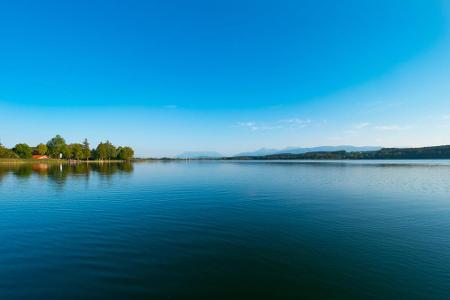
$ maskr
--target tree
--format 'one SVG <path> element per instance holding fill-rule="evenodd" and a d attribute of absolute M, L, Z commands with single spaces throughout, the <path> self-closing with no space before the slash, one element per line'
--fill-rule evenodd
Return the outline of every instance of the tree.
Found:
<path fill-rule="evenodd" d="M 73 143 L 75 144 L 70 144 L 68 147 L 70 153 L 69 157 L 76 160 L 80 160 L 83 159 L 83 145 L 78 143 Z"/>
<path fill-rule="evenodd" d="M 0 146 L 0 158 L 18 158 L 17 154 L 12 151 L 1 145 Z"/>
<path fill-rule="evenodd" d="M 82 147 L 83 155 L 83 159 L 88 160 L 91 156 L 91 152 L 89 143 L 87 139 L 84 139 Z"/>
<path fill-rule="evenodd" d="M 38 144 L 40 145 L 37 145 L 36 149 L 36 153 L 40 155 L 44 155 L 48 153 L 47 152 L 48 150 L 46 145 L 42 143 Z"/>
<path fill-rule="evenodd" d="M 108 160 L 113 159 L 115 159 L 117 155 L 116 150 L 116 148 L 108 141 L 107 140 L 105 144 L 106 146 L 106 157 Z"/>
<path fill-rule="evenodd" d="M 62 153 L 62 157 L 66 159 L 69 159 L 71 156 L 71 152 L 68 146 L 66 145 L 67 146 L 63 148 L 61 152 Z"/>
<path fill-rule="evenodd" d="M 61 152 L 65 158 L 69 158 L 70 156 L 70 151 L 68 151 L 68 148 L 64 139 L 59 135 L 57 135 L 49 141 L 47 143 L 48 153 L 51 157 L 58 158 Z"/>
<path fill-rule="evenodd" d="M 34 147 L 33 148 L 24 143 L 19 143 L 12 149 L 8 149 L 0 143 L 0 158 L 30 158 L 33 154 L 46 155 L 46 154 L 52 158 L 60 158 L 60 156 L 67 159 L 86 160 L 93 158 L 101 160 L 112 160 L 116 159 L 125 160 L 131 160 L 134 156 L 134 151 L 131 147 L 125 146 L 116 148 L 109 140 L 100 143 L 96 148 L 90 149 L 90 144 L 86 138 L 82 143 L 74 143 L 67 146 L 65 139 L 59 135 L 56 135 L 45 144 L 41 143 Z"/>
<path fill-rule="evenodd" d="M 27 144 L 21 143 L 23 144 L 18 144 L 13 148 L 13 152 L 17 154 L 19 157 L 24 159 L 31 158 L 32 156 L 32 149 Z"/>
<path fill-rule="evenodd" d="M 108 159 L 107 158 L 107 148 L 106 144 L 101 142 L 97 147 L 95 152 L 96 154 L 96 158 L 102 160 Z"/>
<path fill-rule="evenodd" d="M 94 159 L 98 159 L 97 149 L 96 148 L 92 148 L 94 149 L 91 149 L 91 158 Z"/>
<path fill-rule="evenodd" d="M 133 158 L 134 154 L 134 150 L 130 147 L 124 146 L 126 147 L 119 147 L 117 150 L 117 157 L 122 160 L 129 160 Z"/>

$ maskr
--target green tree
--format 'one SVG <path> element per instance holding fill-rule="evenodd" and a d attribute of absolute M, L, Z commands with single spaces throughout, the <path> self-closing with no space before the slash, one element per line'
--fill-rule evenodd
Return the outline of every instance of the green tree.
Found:
<path fill-rule="evenodd" d="M 68 147 L 70 153 L 69 157 L 72 159 L 79 160 L 83 159 L 83 145 L 78 143 L 73 143 L 75 144 L 70 144 Z"/>
<path fill-rule="evenodd" d="M 91 149 L 91 158 L 94 159 L 98 159 L 97 149 L 96 148 L 92 148 L 94 149 Z"/>
<path fill-rule="evenodd" d="M 91 156 L 91 152 L 89 143 L 87 139 L 84 139 L 83 144 L 83 150 L 82 148 L 83 154 L 83 159 L 88 160 Z"/>
<path fill-rule="evenodd" d="M 71 157 L 71 152 L 68 146 L 66 144 L 66 147 L 62 149 L 63 158 L 68 159 Z"/>
<path fill-rule="evenodd" d="M 134 154 L 134 150 L 130 147 L 124 146 L 126 147 L 119 147 L 117 150 L 117 157 L 122 160 L 129 160 L 133 158 Z"/>
<path fill-rule="evenodd" d="M 105 144 L 106 146 L 106 157 L 108 160 L 115 159 L 117 155 L 116 150 L 116 148 L 108 141 L 107 140 Z"/>
<path fill-rule="evenodd" d="M 22 144 L 18 144 L 13 148 L 13 152 L 17 154 L 19 157 L 24 159 L 31 158 L 32 156 L 32 149 L 27 144 L 21 143 Z"/>
<path fill-rule="evenodd" d="M 64 158 L 69 158 L 70 156 L 70 152 L 64 139 L 59 135 L 57 135 L 49 141 L 47 143 L 48 153 L 51 157 L 55 158 L 59 158 L 60 153 L 62 153 Z"/>
<path fill-rule="evenodd" d="M 17 154 L 12 151 L 13 150 L 8 149 L 5 147 L 1 145 L 0 146 L 0 158 L 18 158 Z"/>
<path fill-rule="evenodd" d="M 96 158 L 102 160 L 106 160 L 107 158 L 107 146 L 106 144 L 101 142 L 97 147 L 95 152 L 96 154 Z"/>
<path fill-rule="evenodd" d="M 36 153 L 40 155 L 44 155 L 47 154 L 47 150 L 48 150 L 46 145 L 42 143 L 38 144 L 40 145 L 37 145 L 36 149 Z"/>

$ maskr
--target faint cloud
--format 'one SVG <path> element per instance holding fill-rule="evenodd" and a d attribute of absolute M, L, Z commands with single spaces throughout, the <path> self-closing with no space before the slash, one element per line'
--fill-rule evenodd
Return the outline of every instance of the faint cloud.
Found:
<path fill-rule="evenodd" d="M 358 135 L 358 130 L 348 129 L 350 130 L 347 130 L 343 131 L 343 134 L 347 136 L 354 136 Z"/>
<path fill-rule="evenodd" d="M 259 127 L 257 126 L 255 122 L 238 122 L 238 125 L 241 127 L 245 127 L 253 131 L 258 130 Z"/>
<path fill-rule="evenodd" d="M 252 131 L 256 131 L 271 130 L 281 128 L 278 126 L 271 126 L 263 124 L 258 124 L 255 122 L 239 122 L 238 125 L 242 127 L 244 127 L 251 130 Z"/>
<path fill-rule="evenodd" d="M 353 127 L 358 130 L 363 129 L 371 125 L 371 123 L 367 122 L 362 122 L 364 123 L 355 124 Z"/>
<path fill-rule="evenodd" d="M 297 129 L 307 127 L 312 121 L 308 119 L 291 118 L 293 119 L 284 119 L 272 122 L 264 123 L 258 123 L 253 121 L 243 122 L 237 122 L 238 126 L 247 128 L 253 131 L 265 130 L 286 129 Z"/>
<path fill-rule="evenodd" d="M 238 122 L 238 125 L 244 127 L 251 127 L 256 126 L 256 123 L 254 122 Z"/>
<path fill-rule="evenodd" d="M 282 124 L 290 128 L 302 128 L 308 126 L 312 121 L 309 119 L 291 118 L 293 119 L 283 119 L 278 121 L 277 123 Z"/>
<path fill-rule="evenodd" d="M 388 131 L 397 131 L 408 130 L 413 128 L 413 126 L 409 126 L 391 125 L 382 125 L 380 126 L 376 126 L 373 128 L 377 130 Z"/>
<path fill-rule="evenodd" d="M 341 139 L 344 137 L 353 137 L 358 136 L 361 130 L 367 128 L 372 124 L 368 122 L 360 122 L 362 123 L 355 124 L 349 129 L 343 131 L 342 134 L 342 136 L 338 138 Z"/>
<path fill-rule="evenodd" d="M 391 109 L 403 107 L 405 105 L 405 101 L 397 99 L 390 99 L 389 101 L 385 100 L 381 101 L 381 100 L 370 101 L 363 103 L 363 106 L 367 109 L 371 111 L 376 112 L 391 110 Z"/>
<path fill-rule="evenodd" d="M 445 120 L 450 120 L 450 114 L 446 114 L 448 115 L 444 115 L 443 118 Z"/>

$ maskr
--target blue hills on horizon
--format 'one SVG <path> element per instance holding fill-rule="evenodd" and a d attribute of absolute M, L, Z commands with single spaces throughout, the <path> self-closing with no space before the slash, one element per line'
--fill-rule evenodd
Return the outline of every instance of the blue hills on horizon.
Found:
<path fill-rule="evenodd" d="M 278 149 L 262 148 L 258 150 L 251 152 L 244 152 L 234 155 L 235 157 L 244 156 L 262 156 L 276 154 L 301 154 L 311 152 L 331 152 L 336 151 L 357 152 L 376 151 L 381 149 L 383 147 L 377 146 L 361 146 L 343 145 L 338 146 L 328 146 L 306 147 L 289 147 L 282 149 Z"/>
<path fill-rule="evenodd" d="M 309 152 L 329 152 L 338 151 L 357 152 L 376 151 L 381 149 L 383 147 L 377 146 L 361 146 L 343 145 L 338 146 L 328 146 L 306 147 L 289 147 L 281 149 L 262 148 L 255 151 L 246 152 L 242 152 L 230 157 L 251 156 L 262 156 L 276 154 L 301 154 Z M 188 152 L 184 152 L 176 156 L 175 158 L 182 159 L 215 158 L 225 157 L 221 153 L 213 151 L 190 151 Z"/>

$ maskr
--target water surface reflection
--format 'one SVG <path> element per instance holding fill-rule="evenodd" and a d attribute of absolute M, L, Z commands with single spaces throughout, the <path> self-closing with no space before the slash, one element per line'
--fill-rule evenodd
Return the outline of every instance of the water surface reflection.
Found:
<path fill-rule="evenodd" d="M 125 173 L 125 174 L 133 172 L 133 164 L 129 162 L 119 163 L 100 163 L 91 162 L 87 163 L 81 163 L 73 164 L 65 163 L 61 164 L 57 163 L 8 163 L 0 164 L 0 182 L 10 175 L 14 176 L 20 179 L 27 179 L 34 176 L 45 177 L 58 183 L 63 183 L 71 176 L 78 176 L 89 177 L 90 173 L 95 173 L 105 177 L 111 176 L 115 174 Z"/>
<path fill-rule="evenodd" d="M 275 161 L 268 162 L 192 161 L 159 161 L 128 164 L 7 164 L 0 165 L 0 299 L 289 299 L 447 299 L 450 291 L 450 163 L 446 161 L 341 161 L 337 162 Z"/>

